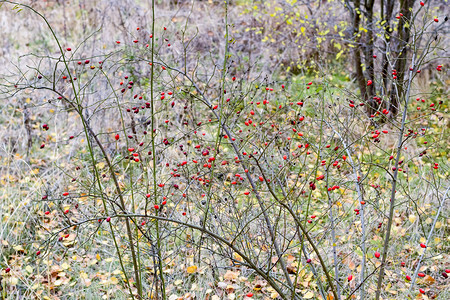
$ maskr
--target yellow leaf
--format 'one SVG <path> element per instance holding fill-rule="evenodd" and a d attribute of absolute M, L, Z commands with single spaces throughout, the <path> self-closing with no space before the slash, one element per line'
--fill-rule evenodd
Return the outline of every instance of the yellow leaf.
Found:
<path fill-rule="evenodd" d="M 24 248 L 20 245 L 16 245 L 18 246 L 14 246 L 13 249 L 16 251 L 24 251 Z"/>
<path fill-rule="evenodd" d="M 95 259 L 92 260 L 88 263 L 91 265 L 93 265 L 97 264 L 98 261 Z"/>
<path fill-rule="evenodd" d="M 187 272 L 188 274 L 192 274 L 197 272 L 197 266 L 193 265 L 195 266 L 191 266 L 187 268 Z"/>
<path fill-rule="evenodd" d="M 10 281 L 11 286 L 14 286 L 18 284 L 19 280 L 17 277 L 12 277 L 11 276 Z"/>
<path fill-rule="evenodd" d="M 302 26 L 300 29 L 303 34 L 305 31 L 305 27 Z"/>
<path fill-rule="evenodd" d="M 118 279 L 115 277 L 111 277 L 110 280 L 111 283 L 115 285 L 119 283 Z"/>
<path fill-rule="evenodd" d="M 303 295 L 303 298 L 308 299 L 310 299 L 314 297 L 314 293 L 310 291 L 309 291 Z"/>
<path fill-rule="evenodd" d="M 239 254 L 235 253 L 233 253 L 234 258 L 238 261 L 242 262 L 243 260 L 243 259 Z"/>
<path fill-rule="evenodd" d="M 414 223 L 416 219 L 416 216 L 412 214 L 411 215 L 410 214 L 408 218 L 411 223 Z"/>
<path fill-rule="evenodd" d="M 31 274 L 33 272 L 33 268 L 32 267 L 28 265 L 25 269 L 27 272 Z"/>

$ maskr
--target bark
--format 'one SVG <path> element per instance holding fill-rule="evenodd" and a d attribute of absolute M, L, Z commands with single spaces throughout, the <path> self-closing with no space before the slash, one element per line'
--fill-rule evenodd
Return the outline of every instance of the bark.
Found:
<path fill-rule="evenodd" d="M 361 3 L 360 0 L 353 0 L 354 5 L 353 26 L 353 36 L 355 39 L 355 44 L 356 46 L 354 52 L 354 64 L 356 73 L 356 77 L 361 95 L 364 100 L 367 100 L 366 82 L 362 67 L 362 62 L 361 49 L 360 42 L 361 38 L 359 34 L 359 29 L 361 21 L 361 16 L 360 7 Z"/>
<path fill-rule="evenodd" d="M 383 87 L 385 92 L 382 94 L 385 94 L 388 89 L 389 77 L 391 75 L 388 69 L 389 66 L 387 57 L 387 53 L 391 38 L 391 33 L 392 29 L 390 25 L 394 7 L 395 1 L 393 0 L 382 0 L 381 6 L 383 7 L 381 19 L 386 22 L 384 23 L 385 29 L 384 33 L 386 42 L 383 48 L 382 70 L 381 74 L 382 74 Z"/>
<path fill-rule="evenodd" d="M 403 15 L 398 24 L 397 30 L 398 34 L 396 40 L 396 44 L 394 56 L 396 58 L 394 67 L 397 72 L 397 78 L 396 80 L 397 84 L 398 96 L 394 88 L 391 89 L 390 98 L 389 109 L 392 113 L 391 117 L 395 117 L 399 110 L 399 99 L 403 99 L 405 92 L 404 88 L 405 84 L 404 80 L 406 72 L 409 70 L 409 66 L 406 65 L 407 61 L 407 57 L 410 50 L 410 46 L 408 45 L 410 37 L 410 27 L 409 21 L 412 15 L 412 12 L 409 8 L 413 7 L 415 0 L 400 0 L 400 11 Z"/>
<path fill-rule="evenodd" d="M 373 59 L 374 51 L 374 43 L 373 14 L 374 0 L 365 0 L 364 6 L 366 11 L 367 17 L 367 30 L 366 41 L 364 47 L 365 62 L 367 78 L 373 81 L 372 85 L 368 86 L 366 89 L 367 95 L 367 99 L 369 104 L 367 108 L 367 113 L 369 116 L 375 113 L 375 107 L 376 103 L 373 98 L 376 94 L 376 84 L 374 66 L 374 57 Z"/>

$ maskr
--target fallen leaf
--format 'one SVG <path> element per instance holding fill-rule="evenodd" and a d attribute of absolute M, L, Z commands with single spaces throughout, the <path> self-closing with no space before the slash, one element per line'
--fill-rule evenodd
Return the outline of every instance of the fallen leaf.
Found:
<path fill-rule="evenodd" d="M 423 282 L 427 285 L 431 285 L 435 283 L 437 281 L 434 278 L 428 275 L 427 275 L 423 278 Z"/>
<path fill-rule="evenodd" d="M 174 283 L 175 286 L 181 285 L 183 282 L 183 280 L 176 280 Z"/>
<path fill-rule="evenodd" d="M 119 283 L 118 279 L 115 277 L 111 277 L 110 280 L 111 283 L 115 285 Z"/>
<path fill-rule="evenodd" d="M 234 280 L 238 278 L 239 274 L 239 272 L 235 272 L 228 270 L 224 276 L 224 279 L 229 280 Z"/>

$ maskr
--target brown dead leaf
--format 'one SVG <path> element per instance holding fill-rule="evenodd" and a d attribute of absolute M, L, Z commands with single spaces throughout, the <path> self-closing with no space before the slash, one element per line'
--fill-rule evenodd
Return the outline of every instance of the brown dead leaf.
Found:
<path fill-rule="evenodd" d="M 289 254 L 287 258 L 287 262 L 289 263 L 293 263 L 291 262 L 295 261 L 295 256 L 294 256 L 290 254 Z"/>
<path fill-rule="evenodd" d="M 348 264 L 348 266 L 350 270 L 354 270 L 356 266 L 354 262 L 353 261 L 349 259 Z"/>
<path fill-rule="evenodd" d="M 234 272 L 230 270 L 228 270 L 224 276 L 224 279 L 232 281 L 230 280 L 236 280 L 238 277 L 240 273 L 241 272 Z"/>
<path fill-rule="evenodd" d="M 295 266 L 289 265 L 288 267 L 287 265 L 287 270 L 288 274 L 296 274 L 297 272 L 297 268 Z"/>
<path fill-rule="evenodd" d="M 428 275 L 427 275 L 423 278 L 422 282 L 423 280 L 424 284 L 428 285 L 429 286 L 435 283 L 437 281 L 434 278 Z"/>

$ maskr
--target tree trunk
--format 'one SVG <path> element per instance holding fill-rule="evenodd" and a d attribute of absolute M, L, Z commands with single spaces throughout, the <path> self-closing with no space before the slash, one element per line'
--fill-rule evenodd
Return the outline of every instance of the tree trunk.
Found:
<path fill-rule="evenodd" d="M 353 28 L 353 36 L 355 40 L 354 57 L 354 64 L 356 73 L 356 77 L 361 95 L 364 100 L 367 100 L 366 82 L 363 71 L 362 66 L 361 46 L 360 43 L 361 37 L 359 33 L 360 22 L 361 22 L 360 0 L 354 0 Z"/>
<path fill-rule="evenodd" d="M 396 44 L 394 57 L 396 57 L 395 64 L 395 69 L 397 72 L 397 77 L 396 81 L 397 90 L 393 87 L 391 88 L 390 99 L 390 107 L 389 109 L 392 113 L 391 117 L 395 117 L 399 110 L 399 100 L 403 98 L 405 92 L 403 88 L 404 84 L 405 74 L 409 70 L 409 66 L 406 65 L 407 60 L 407 56 L 410 49 L 409 43 L 410 35 L 410 27 L 409 21 L 412 15 L 412 12 L 409 8 L 413 7 L 415 0 L 400 0 L 400 13 L 404 14 L 400 19 L 397 29 L 398 34 L 396 40 L 395 44 Z"/>
<path fill-rule="evenodd" d="M 367 108 L 367 113 L 369 116 L 374 114 L 375 110 L 376 103 L 373 98 L 376 94 L 376 85 L 374 67 L 374 57 L 373 59 L 374 51 L 374 43 L 373 20 L 373 14 L 374 0 L 365 0 L 365 4 L 364 4 L 367 15 L 367 32 L 365 44 L 363 48 L 365 57 L 365 63 L 367 75 L 368 79 L 372 80 L 372 85 L 366 87 L 367 95 L 367 99 L 369 104 Z"/>

